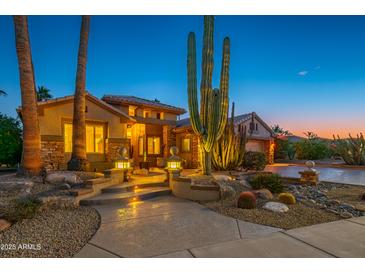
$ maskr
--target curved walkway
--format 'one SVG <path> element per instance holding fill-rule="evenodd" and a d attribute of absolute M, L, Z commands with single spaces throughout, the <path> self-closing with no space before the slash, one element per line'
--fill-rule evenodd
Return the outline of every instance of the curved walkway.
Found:
<path fill-rule="evenodd" d="M 221 215 L 197 203 L 176 198 L 172 196 L 159 197 L 146 201 L 138 202 L 127 207 L 109 206 L 102 206 L 96 207 L 102 217 L 101 226 L 98 231 L 89 242 L 75 257 L 171 257 L 328 257 L 365 257 L 365 217 L 312 226 L 286 231 L 271 227 L 245 222 Z"/>

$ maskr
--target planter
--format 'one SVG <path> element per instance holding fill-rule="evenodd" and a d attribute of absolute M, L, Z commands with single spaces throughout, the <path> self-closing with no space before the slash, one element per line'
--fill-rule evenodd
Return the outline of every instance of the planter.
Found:
<path fill-rule="evenodd" d="M 220 200 L 220 189 L 218 185 L 200 185 L 196 182 L 192 183 L 192 179 L 185 177 L 180 177 L 178 178 L 173 178 L 170 183 L 170 187 L 173 195 L 177 197 L 194 201 L 200 201 L 204 202 L 211 201 L 216 201 Z"/>

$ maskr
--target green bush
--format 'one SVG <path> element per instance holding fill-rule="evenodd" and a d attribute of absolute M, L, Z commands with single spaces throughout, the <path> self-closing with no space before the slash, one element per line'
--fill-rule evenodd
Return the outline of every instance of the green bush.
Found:
<path fill-rule="evenodd" d="M 274 193 L 278 193 L 282 192 L 283 188 L 283 183 L 282 185 L 281 177 L 277 174 L 265 173 L 261 173 L 256 175 L 251 179 L 250 184 L 254 189 L 260 189 L 265 188 L 269 190 Z"/>
<path fill-rule="evenodd" d="M 7 213 L 6 214 L 6 218 L 10 221 L 15 222 L 19 221 L 23 219 L 29 219 L 33 218 L 38 211 L 41 205 L 41 201 L 38 199 L 32 196 L 28 196 L 26 197 L 18 198 L 12 202 Z"/>
<path fill-rule="evenodd" d="M 248 151 L 245 154 L 244 159 L 243 166 L 245 169 L 252 170 L 258 170 L 256 171 L 262 170 L 264 169 L 267 163 L 267 161 L 265 153 L 262 152 Z"/>
<path fill-rule="evenodd" d="M 21 124 L 19 120 L 6 115 L 0 114 L 0 165 L 3 164 L 10 165 L 14 165 L 20 162 L 22 150 L 22 131 Z"/>
<path fill-rule="evenodd" d="M 288 158 L 292 161 L 295 157 L 296 152 L 296 148 L 294 143 L 287 140 L 277 139 L 276 138 L 275 143 L 274 158 L 277 159 L 284 159 Z"/>
<path fill-rule="evenodd" d="M 314 160 L 323 159 L 327 158 L 331 156 L 331 151 L 327 142 L 321 140 L 315 139 L 306 139 L 308 140 L 303 140 L 298 142 L 296 145 L 296 150 L 297 158 L 303 160 Z"/>

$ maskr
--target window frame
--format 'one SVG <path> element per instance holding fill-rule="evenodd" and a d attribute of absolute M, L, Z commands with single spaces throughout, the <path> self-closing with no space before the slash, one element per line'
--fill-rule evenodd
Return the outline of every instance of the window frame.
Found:
<path fill-rule="evenodd" d="M 147 155 L 152 156 L 160 156 L 162 152 L 161 139 L 162 141 L 162 139 L 160 135 L 149 135 L 147 136 L 146 137 L 146 149 Z M 152 153 L 152 154 L 147 151 L 149 150 L 148 143 L 148 139 L 151 138 L 158 138 L 159 140 L 159 152 L 158 154 Z M 155 151 L 155 147 L 153 144 L 153 151 Z"/>
<path fill-rule="evenodd" d="M 86 152 L 86 154 L 93 154 L 100 155 L 105 154 L 106 148 L 107 131 L 107 127 L 108 123 L 106 122 L 94 121 L 90 120 L 86 120 L 85 130 L 86 130 L 86 126 L 90 126 L 90 125 L 94 127 L 94 151 L 95 149 L 96 144 L 95 139 L 95 126 L 101 126 L 103 130 L 103 152 Z M 72 153 L 72 149 L 70 152 L 66 152 L 65 149 L 65 124 L 69 124 L 72 125 L 72 132 L 73 130 L 73 123 L 72 119 L 70 119 L 62 118 L 61 120 L 62 138 L 64 143 L 64 147 L 63 152 L 68 154 Z M 72 146 L 72 138 L 71 140 L 71 148 Z M 86 144 L 85 146 L 85 151 L 86 149 Z"/>
<path fill-rule="evenodd" d="M 192 149 L 192 138 L 190 137 L 182 137 L 181 140 L 181 152 L 184 153 L 190 153 Z M 184 150 L 184 140 L 189 140 L 189 150 Z"/>

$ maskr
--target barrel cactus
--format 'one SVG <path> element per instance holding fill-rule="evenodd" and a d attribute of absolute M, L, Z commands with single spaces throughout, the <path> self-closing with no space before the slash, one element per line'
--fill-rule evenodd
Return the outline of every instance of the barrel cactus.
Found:
<path fill-rule="evenodd" d="M 256 197 L 254 193 L 249 191 L 244 191 L 246 192 L 241 192 L 238 198 L 237 202 L 237 206 L 238 208 L 247 209 L 252 209 L 256 207 Z"/>
<path fill-rule="evenodd" d="M 227 123 L 223 134 L 220 138 L 216 143 L 213 149 L 212 158 L 213 167 L 217 170 L 233 170 L 237 168 L 242 166 L 244 159 L 245 154 L 246 136 L 246 128 L 237 134 L 235 133 L 234 126 L 234 102 L 232 105 L 231 117 L 229 123 Z"/>
<path fill-rule="evenodd" d="M 196 54 L 196 44 L 195 33 L 191 32 L 188 37 L 188 56 L 187 60 L 188 80 L 188 103 L 192 128 L 199 137 L 202 169 L 204 175 L 211 175 L 211 153 L 215 143 L 223 133 L 226 125 L 228 112 L 228 97 L 230 50 L 230 42 L 228 37 L 224 38 L 220 85 L 220 89 L 212 89 L 213 60 L 213 46 L 214 16 L 204 16 L 204 34 L 203 43 L 202 66 L 202 77 L 200 87 L 200 113 L 198 109 Z"/>
<path fill-rule="evenodd" d="M 295 204 L 296 202 L 295 196 L 293 194 L 284 192 L 282 193 L 280 193 L 278 197 L 279 201 L 286 204 Z"/>

